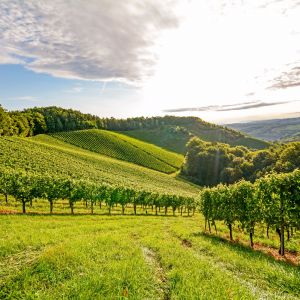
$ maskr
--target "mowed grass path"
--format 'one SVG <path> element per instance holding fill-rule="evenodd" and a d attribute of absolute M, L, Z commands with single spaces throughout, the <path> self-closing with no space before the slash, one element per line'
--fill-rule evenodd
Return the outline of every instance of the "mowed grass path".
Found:
<path fill-rule="evenodd" d="M 262 253 L 253 251 L 241 246 L 223 242 L 216 238 L 202 234 L 203 220 L 199 214 L 193 217 L 149 216 L 124 216 L 78 215 L 72 216 L 60 215 L 0 215 L 0 299 L 7 299 L 217 299 L 299 299 L 300 291 L 300 272 L 299 268 L 275 260 Z"/>

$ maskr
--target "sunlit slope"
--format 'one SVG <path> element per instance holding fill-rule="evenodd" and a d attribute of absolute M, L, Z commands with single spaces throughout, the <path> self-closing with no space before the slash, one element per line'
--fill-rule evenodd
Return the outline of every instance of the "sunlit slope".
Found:
<path fill-rule="evenodd" d="M 269 143 L 243 134 L 234 130 L 224 127 L 201 121 L 200 119 L 194 118 L 196 119 L 189 122 L 177 125 L 166 125 L 155 128 L 124 131 L 122 133 L 129 136 L 164 148 L 179 153 L 185 153 L 185 146 L 191 137 L 195 136 L 206 141 L 227 143 L 232 146 L 237 146 L 239 145 L 254 149 L 262 149 L 268 147 Z"/>
<path fill-rule="evenodd" d="M 108 183 L 114 185 L 121 185 L 149 191 L 153 191 L 179 194 L 180 195 L 193 196 L 197 194 L 199 189 L 193 185 L 169 175 L 137 165 L 98 154 L 63 142 L 47 135 L 39 135 L 32 138 L 0 137 L 0 164 L 5 166 L 18 167 L 28 170 L 35 170 L 39 172 L 48 172 L 54 176 L 59 174 L 71 176 L 75 178 L 89 178 L 95 181 Z"/>
<path fill-rule="evenodd" d="M 145 167 L 167 173 L 173 173 L 179 169 L 183 162 L 183 156 L 142 141 L 127 136 L 116 132 L 96 129 L 89 129 L 91 130 L 86 130 L 63 132 L 52 134 L 52 136 L 63 141 L 90 151 L 137 164 Z"/>

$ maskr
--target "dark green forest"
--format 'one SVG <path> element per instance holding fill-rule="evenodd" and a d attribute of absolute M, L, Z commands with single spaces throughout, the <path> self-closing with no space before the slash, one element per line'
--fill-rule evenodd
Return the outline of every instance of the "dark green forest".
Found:
<path fill-rule="evenodd" d="M 107 118 L 101 118 L 97 116 L 89 114 L 84 114 L 79 111 L 69 109 L 65 109 L 53 106 L 51 107 L 38 107 L 22 110 L 24 111 L 15 111 L 7 112 L 0 104 L 0 135 L 16 135 L 26 137 L 42 133 L 48 133 L 86 129 L 90 129 L 94 128 L 119 131 L 123 131 L 143 129 L 150 129 L 168 125 L 177 126 L 176 131 L 184 132 L 188 133 L 184 127 L 189 126 L 190 131 L 201 130 L 209 131 L 218 130 L 219 140 L 233 139 L 238 139 L 244 136 L 244 135 L 234 130 L 206 122 L 199 118 L 195 117 L 178 117 L 174 116 L 154 117 L 139 117 L 123 119 Z"/>
<path fill-rule="evenodd" d="M 242 179 L 252 181 L 263 176 L 268 173 L 273 172 L 290 172 L 300 167 L 300 142 L 293 142 L 285 144 L 275 144 L 266 149 L 253 151 L 245 147 L 240 146 L 232 147 L 227 144 L 206 142 L 197 138 L 192 138 L 187 145 L 187 151 L 184 164 L 181 170 L 181 174 L 199 185 L 212 186 L 221 183 L 231 184 Z"/>

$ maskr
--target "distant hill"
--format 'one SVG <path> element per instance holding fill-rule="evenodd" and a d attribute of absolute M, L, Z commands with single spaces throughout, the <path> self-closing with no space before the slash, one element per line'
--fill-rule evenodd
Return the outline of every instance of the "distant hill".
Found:
<path fill-rule="evenodd" d="M 219 142 L 226 143 L 232 146 L 243 146 L 254 149 L 263 149 L 268 147 L 269 143 L 240 133 L 234 130 L 224 127 L 205 122 L 199 118 L 191 117 L 188 122 L 182 123 L 182 118 L 178 118 L 178 125 L 164 125 L 156 128 L 122 131 L 123 134 L 154 144 L 169 150 L 184 154 L 186 151 L 186 143 L 193 137 L 197 137 L 206 141 L 213 142 Z"/>
<path fill-rule="evenodd" d="M 298 133 L 283 139 L 282 141 L 287 142 L 292 142 L 299 141 L 300 143 L 300 132 Z"/>
<path fill-rule="evenodd" d="M 73 131 L 67 132 L 63 132 L 52 134 L 52 136 L 63 141 L 82 148 L 101 154 L 134 163 L 152 169 L 167 173 L 172 173 L 178 170 L 182 165 L 184 157 L 180 154 L 174 153 L 156 146 L 116 132 L 97 129 L 90 129 L 88 130 Z"/>
<path fill-rule="evenodd" d="M 3 121 L 0 127 L 0 135 L 8 136 L 13 135 L 26 137 L 46 133 L 52 133 L 90 129 L 102 129 L 126 133 L 126 135 L 140 139 L 179 153 L 185 153 L 185 145 L 191 137 L 198 137 L 206 141 L 227 143 L 233 146 L 240 145 L 255 149 L 262 149 L 268 147 L 268 143 L 245 135 L 232 129 L 213 124 L 196 117 L 178 117 L 174 116 L 154 117 L 139 117 L 123 119 L 107 118 L 102 118 L 88 114 L 84 114 L 79 111 L 52 106 L 53 107 L 37 107 L 20 111 L 7 112 L 0 105 L 0 117 Z"/>
<path fill-rule="evenodd" d="M 300 117 L 295 118 L 281 119 L 276 119 L 260 121 L 254 121 L 246 123 L 241 123 L 227 124 L 227 126 L 233 129 L 238 130 L 244 133 L 266 141 L 277 141 L 281 140 L 286 141 L 300 141 Z"/>

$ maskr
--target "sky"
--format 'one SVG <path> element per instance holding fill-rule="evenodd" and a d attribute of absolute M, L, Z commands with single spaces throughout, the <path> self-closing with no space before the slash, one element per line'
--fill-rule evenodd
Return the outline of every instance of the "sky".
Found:
<path fill-rule="evenodd" d="M 117 1 L 105 0 L 62 0 L 42 1 L 0 0 L 0 103 L 8 110 L 22 109 L 26 107 L 55 105 L 107 117 L 149 116 L 170 114 L 179 116 L 188 115 L 198 116 L 206 120 L 221 123 L 278 117 L 300 115 L 300 1 L 292 0 L 145 0 Z"/>

